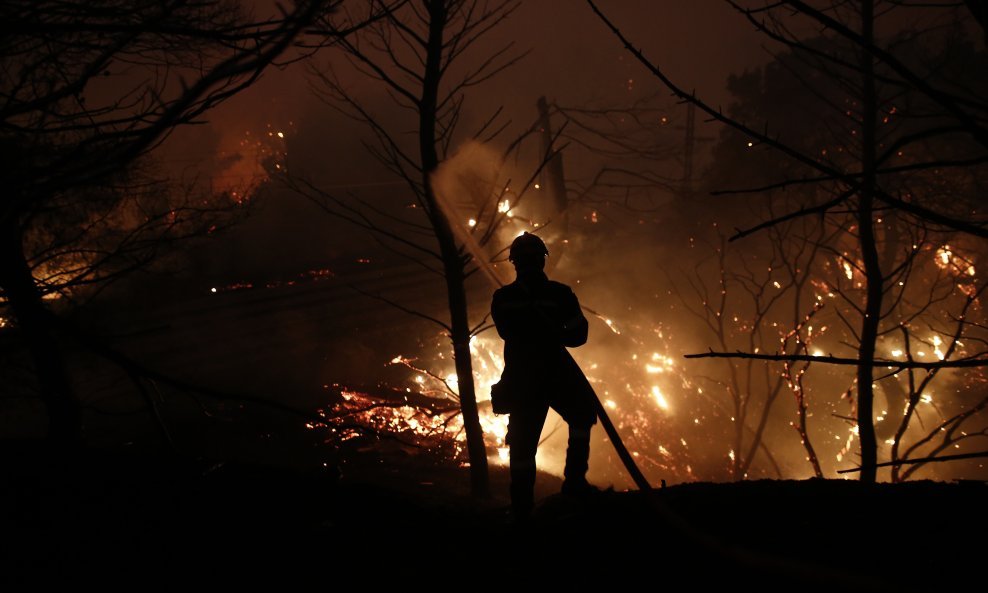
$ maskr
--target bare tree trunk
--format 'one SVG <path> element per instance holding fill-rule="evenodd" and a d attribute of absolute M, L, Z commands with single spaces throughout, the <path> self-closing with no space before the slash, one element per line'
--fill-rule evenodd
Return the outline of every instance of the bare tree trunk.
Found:
<path fill-rule="evenodd" d="M 553 199 L 555 210 L 561 213 L 567 212 L 568 205 L 562 156 L 561 151 L 553 151 L 553 145 L 554 135 L 551 123 L 548 104 L 544 96 L 540 96 L 537 102 L 537 107 L 539 114 L 539 123 L 541 130 L 541 149 L 543 155 L 552 155 L 549 159 L 544 168 L 545 173 L 543 185 Z"/>
<path fill-rule="evenodd" d="M 421 98 L 419 104 L 419 138 L 424 194 L 442 257 L 451 319 L 451 334 L 460 403 L 470 461 L 472 494 L 478 497 L 490 496 L 487 454 L 478 412 L 469 344 L 470 334 L 465 286 L 465 258 L 458 248 L 453 231 L 436 198 L 430 178 L 439 163 L 436 141 L 437 106 L 442 63 L 443 39 L 444 29 L 449 17 L 444 0 L 433 0 L 428 3 L 430 22 Z"/>
<path fill-rule="evenodd" d="M 820 478 L 824 477 L 819 461 L 819 459 L 811 442 L 808 431 L 807 418 L 807 407 L 805 397 L 805 392 L 802 383 L 801 374 L 797 370 L 797 383 L 796 398 L 798 423 L 796 429 L 800 436 L 801 442 L 807 453 L 807 458 L 810 462 L 816 477 Z"/>
<path fill-rule="evenodd" d="M 73 392 L 63 355 L 54 336 L 43 301 L 25 257 L 21 231 L 17 221 L 11 221 L 0 227 L 0 285 L 16 320 L 19 333 L 26 344 L 34 365 L 41 397 L 49 416 L 49 439 L 60 445 L 75 445 L 81 440 L 81 407 Z"/>
<path fill-rule="evenodd" d="M 480 424 L 473 377 L 470 347 L 470 333 L 462 261 L 457 257 L 455 265 L 446 265 L 446 278 L 451 318 L 452 339 L 461 411 L 467 440 L 467 446 L 471 467 L 471 488 L 474 495 L 480 497 L 488 497 L 490 493 L 486 447 L 482 428 Z"/>
<path fill-rule="evenodd" d="M 734 425 L 732 449 L 734 457 L 730 465 L 730 470 L 733 480 L 738 481 L 742 480 L 743 476 L 741 468 L 746 417 L 745 393 L 742 388 L 736 365 L 730 364 L 728 368 L 730 377 L 728 391 L 732 398 Z M 728 333 L 724 323 L 728 295 L 727 290 L 726 257 L 726 239 L 721 236 L 718 251 L 720 300 L 716 316 L 716 331 L 721 347 L 726 350 L 728 349 L 727 337 Z M 747 364 L 747 371 L 750 378 L 751 365 Z"/>
<path fill-rule="evenodd" d="M 738 471 L 741 477 L 736 479 L 744 479 L 750 468 L 759 449 L 763 447 L 762 442 L 764 435 L 773 406 L 781 389 L 781 381 L 778 381 L 774 387 L 770 387 L 770 382 L 766 380 L 765 384 L 768 391 L 764 405 L 760 415 L 758 423 L 752 434 L 752 439 Z M 737 456 L 739 459 L 743 457 L 739 454 Z M 743 431 L 744 425 L 741 426 Z"/>
<path fill-rule="evenodd" d="M 883 297 L 883 281 L 877 248 L 873 218 L 873 203 L 875 188 L 876 118 L 877 106 L 873 59 L 867 49 L 861 49 L 862 85 L 862 181 L 859 199 L 858 219 L 860 244 L 864 266 L 866 286 L 866 300 L 858 353 L 857 383 L 858 395 L 858 424 L 861 452 L 861 481 L 871 483 L 876 481 L 877 443 L 873 420 L 873 406 L 874 392 L 873 385 L 874 357 Z M 873 44 L 874 0 L 866 0 L 861 4 L 862 36 L 867 47 Z"/>
<path fill-rule="evenodd" d="M 891 482 L 896 483 L 902 481 L 900 476 L 899 453 L 902 438 L 906 431 L 912 418 L 920 399 L 922 387 L 925 387 L 926 381 L 922 382 L 920 390 L 916 388 L 914 371 L 910 368 L 907 372 L 909 387 L 909 395 L 908 404 L 904 415 L 894 436 L 890 457 L 892 463 L 891 470 Z M 902 331 L 904 335 L 904 349 L 908 359 L 912 360 L 910 338 L 908 331 L 903 326 Z"/>

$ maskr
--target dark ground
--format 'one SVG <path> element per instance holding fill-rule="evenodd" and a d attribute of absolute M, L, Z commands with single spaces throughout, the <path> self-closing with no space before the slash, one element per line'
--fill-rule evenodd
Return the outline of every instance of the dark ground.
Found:
<path fill-rule="evenodd" d="M 504 470 L 492 471 L 494 499 L 473 503 L 467 494 L 467 469 L 436 465 L 424 457 L 368 450 L 324 467 L 310 447 L 279 464 L 272 461 L 195 459 L 130 447 L 69 454 L 53 453 L 34 440 L 2 443 L 2 572 L 5 590 L 37 589 L 46 584 L 116 586 L 143 589 L 189 589 L 197 586 L 271 583 L 287 590 L 305 588 L 464 590 L 514 588 L 525 581 L 539 587 L 606 585 L 606 589 L 668 590 L 672 586 L 703 590 L 715 585 L 801 590 L 947 590 L 965 582 L 979 590 L 985 574 L 988 487 L 981 483 L 912 483 L 869 487 L 845 480 L 761 481 L 730 484 L 693 483 L 673 486 L 650 493 L 607 491 L 587 501 L 556 496 L 558 481 L 549 476 L 540 477 L 540 505 L 532 524 L 521 528 L 508 520 Z"/>

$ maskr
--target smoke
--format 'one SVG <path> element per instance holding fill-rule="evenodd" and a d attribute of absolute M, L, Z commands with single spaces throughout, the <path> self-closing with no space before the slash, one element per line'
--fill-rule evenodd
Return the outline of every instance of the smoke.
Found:
<path fill-rule="evenodd" d="M 490 146 L 474 141 L 463 144 L 452 156 L 441 163 L 432 176 L 431 181 L 437 201 L 447 218 L 456 237 L 467 249 L 492 286 L 496 288 L 511 281 L 506 265 L 497 266 L 493 263 L 500 251 L 499 247 L 509 241 L 511 232 L 504 223 L 510 210 L 499 212 L 498 204 L 509 198 L 500 189 L 500 181 L 504 166 L 504 160 L 500 154 Z"/>

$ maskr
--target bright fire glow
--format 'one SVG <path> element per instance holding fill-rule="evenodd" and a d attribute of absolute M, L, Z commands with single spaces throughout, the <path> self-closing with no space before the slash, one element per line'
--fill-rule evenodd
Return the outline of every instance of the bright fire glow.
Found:
<path fill-rule="evenodd" d="M 651 391 L 653 397 L 656 401 L 660 408 L 666 411 L 670 411 L 670 407 L 668 402 L 664 395 L 661 391 L 658 386 L 652 386 Z"/>
<path fill-rule="evenodd" d="M 974 277 L 976 274 L 976 269 L 971 259 L 959 253 L 949 245 L 945 245 L 937 249 L 934 261 L 939 268 L 947 270 L 956 276 L 965 276 Z"/>

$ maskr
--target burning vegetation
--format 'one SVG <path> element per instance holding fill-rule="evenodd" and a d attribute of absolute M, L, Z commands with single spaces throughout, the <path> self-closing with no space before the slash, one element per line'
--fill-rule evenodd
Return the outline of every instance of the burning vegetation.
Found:
<path fill-rule="evenodd" d="M 458 9 L 425 14 L 403 4 L 393 14 L 337 15 L 354 35 L 323 42 L 345 55 L 352 71 L 313 58 L 308 73 L 314 96 L 364 127 L 343 150 L 362 140 L 379 163 L 372 180 L 357 184 L 326 164 L 330 143 L 317 126 L 286 117 L 217 137 L 205 180 L 175 183 L 150 153 L 164 132 L 151 125 L 136 144 L 114 148 L 107 130 L 128 121 L 140 129 L 164 115 L 158 108 L 78 130 L 53 126 L 43 111 L 9 120 L 9 126 L 37 124 L 40 136 L 65 140 L 67 154 L 91 143 L 121 152 L 119 168 L 82 172 L 41 140 L 21 152 L 18 136 L 2 138 L 11 163 L 65 166 L 66 180 L 21 174 L 16 189 L 25 195 L 6 222 L 13 239 L 4 271 L 0 332 L 38 339 L 11 347 L 39 368 L 54 360 L 63 369 L 24 383 L 67 409 L 65 421 L 78 423 L 79 412 L 46 310 L 71 319 L 107 287 L 154 262 L 175 243 L 205 245 L 257 203 L 296 200 L 310 207 L 298 218 L 319 219 L 321 239 L 306 246 L 311 263 L 253 276 L 202 266 L 195 294 L 239 308 L 284 298 L 304 309 L 320 295 L 314 284 L 355 289 L 355 299 L 380 307 L 352 321 L 354 333 L 374 327 L 376 311 L 390 307 L 434 324 L 405 343 L 376 342 L 351 355 L 387 378 L 337 376 L 307 383 L 319 413 L 304 425 L 334 446 L 370 447 L 384 438 L 460 465 L 506 464 L 506 418 L 490 412 L 490 388 L 502 372 L 501 344 L 486 317 L 491 291 L 511 280 L 504 248 L 521 232 L 537 233 L 550 245 L 550 274 L 575 288 L 593 323 L 590 344 L 573 353 L 650 482 L 848 476 L 837 472 L 887 462 L 880 479 L 985 477 L 981 458 L 988 433 L 985 363 L 988 324 L 984 308 L 984 127 L 963 109 L 983 108 L 983 53 L 958 30 L 954 40 L 932 31 L 907 56 L 872 56 L 860 67 L 861 38 L 844 36 L 827 15 L 804 11 L 830 32 L 788 47 L 765 66 L 729 78 L 730 105 L 722 112 L 680 88 L 629 42 L 620 68 L 634 62 L 686 104 L 667 102 L 638 75 L 619 75 L 620 98 L 582 106 L 541 97 L 513 128 L 497 107 L 488 119 L 469 111 L 466 90 L 516 65 L 510 42 L 485 57 L 459 51 L 508 21 L 519 5 L 496 2 L 477 12 Z M 953 80 L 975 80 L 958 108 L 907 74 L 925 65 L 924 51 L 946 63 L 932 90 Z M 626 486 L 627 478 L 600 434 L 591 467 L 592 479 Z M 554 417 L 547 426 L 539 466 L 559 474 L 565 442 Z M 115 113 L 127 103 L 65 106 L 62 95 L 52 98 L 69 122 Z M 230 95 L 216 90 L 191 99 L 181 121 L 162 122 L 163 130 L 190 121 Z M 349 334 L 325 335 L 303 334 L 309 349 L 346 350 Z M 779 23 L 741 9 L 763 32 L 790 35 Z M 136 368 L 109 357 L 143 395 L 149 392 Z M 278 40 L 294 39 L 310 26 L 287 18 Z M 715 136 L 696 123 L 698 110 L 725 125 Z M 197 255 L 171 253 L 165 261 L 196 268 Z M 144 68 L 162 74 L 171 63 L 156 52 Z M 812 61 L 823 54 L 844 69 L 833 74 Z M 464 120 L 481 127 L 468 133 L 456 131 Z M 277 57 L 273 50 L 254 66 L 261 69 Z M 225 78 L 234 87 L 243 75 L 238 69 Z M 958 455 L 974 461 L 934 463 Z M 162 90 L 150 81 L 148 98 Z"/>
<path fill-rule="evenodd" d="M 807 581 L 843 591 L 967 587 L 984 554 L 966 532 L 983 530 L 988 432 L 988 312 L 985 308 L 988 168 L 988 12 L 977 2 L 725 2 L 723 23 L 711 3 L 581 2 L 430 0 L 239 2 L 232 0 L 13 0 L 0 3 L 0 358 L 0 461 L 10 478 L 2 491 L 14 567 L 31 578 L 94 574 L 109 561 L 172 577 L 203 576 L 203 561 L 254 575 L 258 566 L 332 565 L 409 585 L 382 552 L 409 566 L 436 566 L 461 582 L 544 573 L 547 548 L 569 557 L 560 582 L 585 587 L 587 572 L 640 587 L 639 569 L 661 559 L 667 581 L 752 580 L 766 590 Z M 519 476 L 534 477 L 529 442 L 509 468 L 508 416 L 494 414 L 490 396 L 504 369 L 503 344 L 490 311 L 493 292 L 543 265 L 546 274 L 573 289 L 589 323 L 589 341 L 571 353 L 596 395 L 597 429 L 549 414 L 538 446 L 535 514 L 518 513 Z M 507 550 L 511 570 L 477 570 L 486 549 Z M 538 236 L 530 267 L 509 246 L 526 233 Z M 548 333 L 584 325 L 572 308 Z M 734 59 L 766 41 L 780 45 L 756 58 Z M 590 437 L 589 482 L 580 479 Z M 541 311 L 516 323 L 547 322 Z M 759 41 L 742 48 L 742 29 Z"/>

